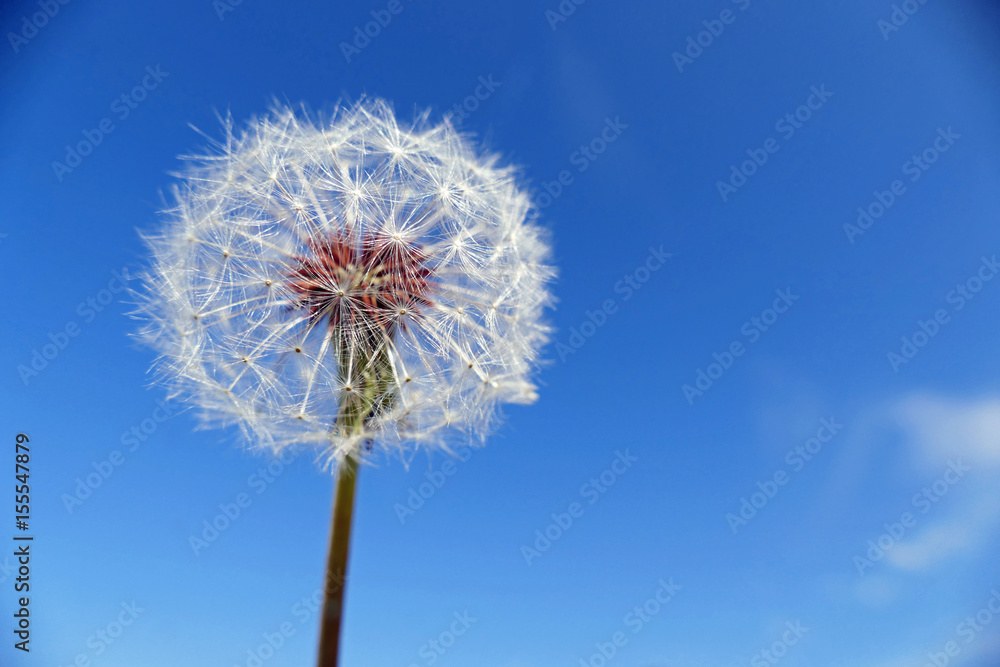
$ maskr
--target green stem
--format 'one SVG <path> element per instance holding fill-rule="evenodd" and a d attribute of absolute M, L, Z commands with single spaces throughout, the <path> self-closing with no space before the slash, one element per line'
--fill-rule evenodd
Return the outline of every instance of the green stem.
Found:
<path fill-rule="evenodd" d="M 356 458 L 352 455 L 348 455 L 338 471 L 334 499 L 332 524 L 324 592 L 324 602 L 321 622 L 318 667 L 337 667 L 338 659 L 343 612 L 351 526 L 358 466 Z"/>
<path fill-rule="evenodd" d="M 320 632 L 318 667 L 337 667 L 339 658 L 340 633 L 342 626 L 351 527 L 360 452 L 347 454 L 338 469 L 334 497 L 333 512 Z M 386 344 L 376 353 L 363 345 L 356 349 L 358 364 L 350 364 L 348 344 L 344 341 L 341 346 L 339 363 L 342 371 L 353 366 L 355 375 L 343 379 L 354 388 L 343 397 L 335 429 L 340 429 L 340 434 L 348 437 L 362 434 L 368 419 L 390 405 L 393 397 L 390 387 L 392 369 Z M 336 341 L 343 333 L 336 329 L 331 334 Z"/>

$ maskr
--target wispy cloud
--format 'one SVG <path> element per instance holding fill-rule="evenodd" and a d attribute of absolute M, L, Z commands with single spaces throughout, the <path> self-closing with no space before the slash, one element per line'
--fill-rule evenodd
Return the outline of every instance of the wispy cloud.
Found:
<path fill-rule="evenodd" d="M 925 462 L 937 466 L 946 457 L 964 456 L 976 467 L 1000 467 L 1000 397 L 990 396 L 967 400 L 947 398 L 925 394 L 917 394 L 905 398 L 897 404 L 893 416 L 899 425 L 919 449 Z"/>
<path fill-rule="evenodd" d="M 892 419 L 901 429 L 912 447 L 916 465 L 932 470 L 940 468 L 945 461 L 960 460 L 971 469 L 968 481 L 960 482 L 961 487 L 948 492 L 950 497 L 941 499 L 940 506 L 930 510 L 930 520 L 912 538 L 904 540 L 887 553 L 887 561 L 901 570 L 911 572 L 928 572 L 956 558 L 978 555 L 1000 525 L 1000 489 L 996 483 L 1000 472 L 1000 397 L 992 396 L 963 399 L 916 393 L 902 399 L 891 409 Z"/>

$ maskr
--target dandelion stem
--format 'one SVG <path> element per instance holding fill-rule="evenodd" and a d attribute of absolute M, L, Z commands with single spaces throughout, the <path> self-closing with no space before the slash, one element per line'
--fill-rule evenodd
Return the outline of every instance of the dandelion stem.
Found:
<path fill-rule="evenodd" d="M 336 667 L 338 663 L 354 500 L 360 452 L 350 452 L 338 468 L 334 496 L 332 524 L 324 592 L 324 603 L 321 622 L 318 667 Z M 339 341 L 339 366 L 343 380 L 353 388 L 343 395 L 335 429 L 345 436 L 356 436 L 364 430 L 366 420 L 377 412 L 387 401 L 391 401 L 391 390 L 388 385 L 391 380 L 392 369 L 384 347 L 378 352 L 365 345 L 353 347 L 350 340 L 344 340 L 345 331 L 338 327 L 333 327 L 329 339 Z M 351 363 L 355 354 L 361 357 L 356 365 Z"/>
<path fill-rule="evenodd" d="M 318 662 L 318 667 L 337 667 L 343 613 L 351 527 L 358 467 L 357 460 L 353 455 L 348 455 L 338 471 L 334 497 L 332 524 L 324 592 L 324 602 L 321 623 Z"/>

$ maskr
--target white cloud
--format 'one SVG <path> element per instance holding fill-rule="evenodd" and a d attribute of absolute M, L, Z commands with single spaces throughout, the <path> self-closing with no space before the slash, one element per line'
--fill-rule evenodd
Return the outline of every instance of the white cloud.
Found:
<path fill-rule="evenodd" d="M 895 545 L 886 555 L 886 560 L 900 570 L 911 572 L 927 572 L 957 557 L 974 555 L 981 550 L 1000 523 L 1000 491 L 996 483 L 1000 468 L 1000 397 L 990 396 L 964 400 L 917 393 L 902 399 L 891 410 L 892 417 L 907 437 L 907 444 L 912 446 L 917 465 L 928 470 L 942 470 L 948 461 L 960 461 L 972 471 L 929 510 L 926 517 L 918 515 L 920 526 L 913 536 Z"/>
<path fill-rule="evenodd" d="M 859 580 L 855 580 L 852 592 L 857 601 L 868 607 L 879 608 L 885 608 L 896 602 L 900 593 L 901 587 L 896 579 L 879 574 L 874 574 Z"/>
<path fill-rule="evenodd" d="M 902 400 L 896 407 L 893 415 L 898 423 L 921 451 L 924 463 L 939 465 L 944 458 L 960 456 L 965 457 L 977 468 L 985 466 L 1000 466 L 1000 397 L 987 397 L 971 400 L 956 400 L 923 394 L 910 396 Z"/>
<path fill-rule="evenodd" d="M 938 563 L 960 554 L 970 548 L 975 542 L 974 521 L 939 521 L 926 528 L 913 539 L 896 545 L 886 555 L 888 562 L 901 569 L 913 571 L 921 571 L 929 569 Z"/>

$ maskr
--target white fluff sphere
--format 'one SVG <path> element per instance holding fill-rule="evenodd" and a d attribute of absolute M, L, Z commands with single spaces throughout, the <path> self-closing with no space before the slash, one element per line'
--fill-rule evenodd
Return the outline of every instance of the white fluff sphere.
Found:
<path fill-rule="evenodd" d="M 211 424 L 239 424 L 250 442 L 273 449 L 298 444 L 315 445 L 330 461 L 361 452 L 363 442 L 397 449 L 412 443 L 448 448 L 452 433 L 481 439 L 495 425 L 502 402 L 532 402 L 539 351 L 549 336 L 543 313 L 552 302 L 548 286 L 554 276 L 544 232 L 531 222 L 532 203 L 509 167 L 499 167 L 495 156 L 481 156 L 448 124 L 431 126 L 424 115 L 409 127 L 400 127 L 387 103 L 363 100 L 321 121 L 279 106 L 238 133 L 227 120 L 225 137 L 206 155 L 190 158 L 161 232 L 147 237 L 153 257 L 139 294 L 144 338 L 160 353 L 156 369 L 175 394 L 187 398 Z"/>

